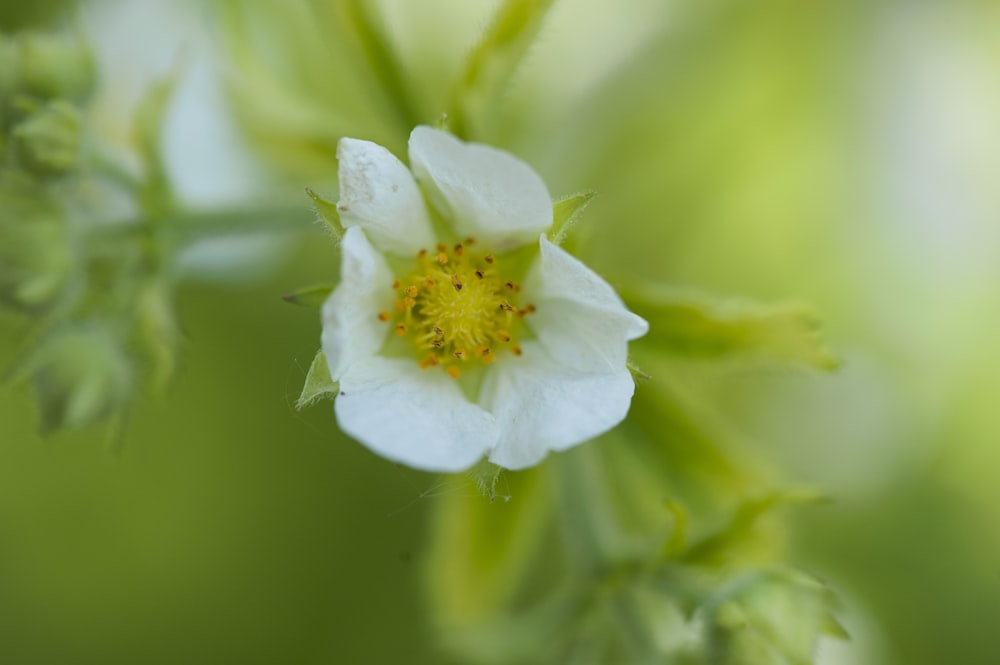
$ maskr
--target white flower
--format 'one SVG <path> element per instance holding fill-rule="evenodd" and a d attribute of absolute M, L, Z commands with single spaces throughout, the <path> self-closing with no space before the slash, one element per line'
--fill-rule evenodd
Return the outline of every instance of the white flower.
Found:
<path fill-rule="evenodd" d="M 552 224 L 552 204 L 544 183 L 532 169 L 514 156 L 489 146 L 462 142 L 444 131 L 418 126 L 408 140 L 412 173 L 385 148 L 367 141 L 343 138 L 338 145 L 341 220 L 343 225 L 341 281 L 324 305 L 322 343 L 332 379 L 340 383 L 334 409 L 341 429 L 379 454 L 418 469 L 459 472 L 484 457 L 511 470 L 536 465 L 551 450 L 563 450 L 601 434 L 621 422 L 628 410 L 635 386 L 626 364 L 627 342 L 647 333 L 647 322 L 628 311 L 610 286 L 582 263 L 549 241 L 544 233 Z"/>

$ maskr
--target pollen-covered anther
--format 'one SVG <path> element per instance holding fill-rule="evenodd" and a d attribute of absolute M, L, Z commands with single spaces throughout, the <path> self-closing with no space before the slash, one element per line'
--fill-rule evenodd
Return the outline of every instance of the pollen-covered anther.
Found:
<path fill-rule="evenodd" d="M 395 331 L 397 335 L 402 336 L 406 334 L 408 330 L 406 323 L 398 323 L 395 327 Z"/>
<path fill-rule="evenodd" d="M 405 295 L 412 298 L 417 295 L 418 291 L 417 286 L 409 285 L 405 290 Z"/>
<path fill-rule="evenodd" d="M 505 311 L 510 312 L 514 311 L 514 307 L 509 303 L 505 301 L 499 302 L 499 309 Z"/>
<path fill-rule="evenodd" d="M 456 379 L 460 378 L 461 371 L 456 365 L 452 365 L 447 368 L 447 373 L 451 378 Z"/>
<path fill-rule="evenodd" d="M 436 281 L 430 276 L 426 276 L 423 281 L 424 288 L 428 289 L 432 289 L 436 285 Z"/>
<path fill-rule="evenodd" d="M 475 271 L 475 275 L 476 275 L 478 279 L 483 279 L 485 276 L 484 272 L 480 269 L 476 269 Z"/>
<path fill-rule="evenodd" d="M 440 252 L 437 257 L 438 264 L 445 265 L 448 263 L 448 257 L 446 253 L 444 252 Z"/>
<path fill-rule="evenodd" d="M 451 275 L 451 282 L 456 291 L 461 291 L 463 285 L 462 284 L 460 276 L 457 272 Z"/>
<path fill-rule="evenodd" d="M 378 319 L 383 322 L 387 322 L 393 317 L 390 313 L 386 311 L 380 311 L 378 314 Z"/>
<path fill-rule="evenodd" d="M 453 355 L 456 359 L 463 360 L 465 359 L 465 351 L 461 349 L 458 349 L 453 352 Z"/>
<path fill-rule="evenodd" d="M 401 285 L 401 283 L 399 279 L 395 279 L 392 283 L 392 288 L 395 290 L 399 289 Z"/>
<path fill-rule="evenodd" d="M 406 297 L 403 301 L 404 305 L 406 309 L 412 309 L 416 304 L 416 300 L 411 297 Z"/>
<path fill-rule="evenodd" d="M 394 303 L 394 309 L 397 313 L 401 313 L 405 310 L 405 306 L 403 300 L 396 300 Z"/>
<path fill-rule="evenodd" d="M 520 345 L 515 344 L 510 347 L 511 354 L 512 353 L 516 356 L 520 356 L 524 353 Z"/>
<path fill-rule="evenodd" d="M 462 256 L 464 250 L 463 245 L 459 243 L 460 244 L 455 244 L 454 248 L 453 249 L 455 256 L 458 257 Z"/>
<path fill-rule="evenodd" d="M 510 342 L 512 338 L 509 332 L 505 330 L 498 330 L 496 334 L 498 338 L 503 342 Z"/>
<path fill-rule="evenodd" d="M 516 289 L 516 285 L 515 283 L 511 281 L 507 281 L 504 286 L 510 291 L 515 291 Z"/>
<path fill-rule="evenodd" d="M 489 264 L 493 264 L 495 261 L 495 257 L 491 254 L 487 254 L 484 258 L 485 262 Z"/>

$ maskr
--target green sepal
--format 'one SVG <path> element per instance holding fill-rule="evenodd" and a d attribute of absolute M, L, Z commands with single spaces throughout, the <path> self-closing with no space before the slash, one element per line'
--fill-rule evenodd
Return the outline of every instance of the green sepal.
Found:
<path fill-rule="evenodd" d="M 583 212 L 598 193 L 593 190 L 588 190 L 558 200 L 553 203 L 553 223 L 547 234 L 548 239 L 557 246 L 562 245 L 566 238 L 568 233 L 579 220 Z"/>
<path fill-rule="evenodd" d="M 326 300 L 334 288 L 333 285 L 323 284 L 304 288 L 282 296 L 283 300 L 289 303 L 310 308 L 320 308 Z"/>
<path fill-rule="evenodd" d="M 340 219 L 339 213 L 335 204 L 325 199 L 310 188 L 306 188 L 305 192 L 312 200 L 315 208 L 318 220 L 322 222 L 334 241 L 338 243 L 343 236 L 345 231 Z"/>
<path fill-rule="evenodd" d="M 479 493 L 493 502 L 497 497 L 496 487 L 505 468 L 490 462 L 488 459 L 484 458 L 467 472 L 472 478 Z"/>
<path fill-rule="evenodd" d="M 750 303 L 717 301 L 668 289 L 633 287 L 620 290 L 631 310 L 649 322 L 651 331 L 644 339 L 650 347 L 681 356 L 705 359 L 725 359 L 757 362 L 801 365 L 830 372 L 840 366 L 840 360 L 828 347 L 821 336 L 819 320 L 806 309 L 795 305 L 768 306 Z"/>
<path fill-rule="evenodd" d="M 171 205 L 173 196 L 162 151 L 164 122 L 180 78 L 180 66 L 175 66 L 170 73 L 150 84 L 144 92 L 137 106 L 133 120 L 132 132 L 142 162 L 143 178 L 141 189 L 141 200 L 144 211 L 157 214 Z"/>
<path fill-rule="evenodd" d="M 831 614 L 827 613 L 824 618 L 821 630 L 824 635 L 838 639 L 848 641 L 851 639 L 849 631 L 844 627 L 842 623 Z"/>
<path fill-rule="evenodd" d="M 324 353 L 320 349 L 314 358 L 307 374 L 302 392 L 295 405 L 296 410 L 301 410 L 323 399 L 333 399 L 339 391 L 339 384 L 332 380 Z"/>

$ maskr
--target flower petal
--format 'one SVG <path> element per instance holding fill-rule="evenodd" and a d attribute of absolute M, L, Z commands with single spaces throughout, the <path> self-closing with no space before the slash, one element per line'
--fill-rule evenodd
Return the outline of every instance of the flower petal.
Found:
<path fill-rule="evenodd" d="M 361 226 L 372 241 L 380 250 L 400 256 L 410 256 L 423 248 L 434 245 L 434 235 L 423 198 L 409 169 L 385 148 L 369 141 L 345 138 L 339 141 L 338 148 L 340 197 L 337 207 L 344 228 Z"/>
<path fill-rule="evenodd" d="M 376 252 L 360 228 L 355 227 L 347 230 L 341 243 L 342 260 L 340 282 L 324 303 L 322 310 L 322 348 L 327 359 L 332 380 L 338 380 L 354 362 L 378 352 L 388 331 L 388 326 L 378 320 L 378 311 L 392 302 L 392 276 L 382 256 Z"/>
<path fill-rule="evenodd" d="M 411 467 L 430 471 L 455 472 L 469 468 L 494 446 L 498 431 L 493 416 L 466 399 L 457 383 L 440 370 L 421 370 L 413 360 L 374 356 L 354 364 L 340 382 L 340 393 L 335 400 L 335 410 L 340 428 L 378 454 Z"/>
<path fill-rule="evenodd" d="M 563 450 L 602 434 L 622 421 L 628 412 L 635 385 L 624 364 L 614 373 L 588 373 L 565 367 L 551 359 L 544 348 L 534 341 L 523 344 L 523 356 L 495 365 L 485 379 L 480 401 L 495 417 L 500 436 L 490 456 L 492 462 L 509 469 L 520 469 L 538 464 L 550 450 Z"/>
<path fill-rule="evenodd" d="M 498 251 L 529 242 L 552 224 L 552 202 L 544 183 L 529 165 L 509 153 L 486 145 L 463 142 L 446 132 L 421 125 L 410 134 L 409 155 L 414 174 L 440 211 L 449 219 L 459 236 L 474 236 L 494 246 Z"/>
<path fill-rule="evenodd" d="M 627 359 L 627 342 L 647 334 L 649 326 L 645 320 L 629 311 L 610 285 L 577 259 L 553 244 L 543 235 L 540 240 L 540 256 L 524 282 L 524 297 L 536 304 L 538 310 L 526 320 L 551 355 L 563 364 L 581 371 L 614 372 L 624 367 Z"/>

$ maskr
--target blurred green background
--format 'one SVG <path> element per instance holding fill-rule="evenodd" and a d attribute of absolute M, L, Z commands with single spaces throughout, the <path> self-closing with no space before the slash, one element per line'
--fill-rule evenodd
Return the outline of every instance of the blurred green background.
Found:
<path fill-rule="evenodd" d="M 710 371 L 699 378 L 752 452 L 794 481 L 824 490 L 834 502 L 793 512 L 791 561 L 825 578 L 843 595 L 850 645 L 824 645 L 820 663 L 893 664 L 994 663 L 1000 650 L 1000 428 L 996 405 L 1000 390 L 1000 196 L 1000 6 L 993 2 L 772 0 L 692 2 L 567 0 L 556 4 L 482 138 L 519 153 L 540 171 L 555 197 L 591 186 L 602 194 L 585 218 L 581 253 L 603 275 L 661 280 L 723 296 L 806 302 L 824 318 L 827 338 L 846 363 L 833 377 L 774 370 Z M 316 313 L 282 303 L 280 294 L 336 275 L 336 254 L 318 229 L 301 236 L 268 236 L 238 271 L 213 253 L 208 260 L 227 281 L 197 263 L 177 293 L 185 346 L 179 374 L 163 396 L 137 399 L 119 452 L 110 452 L 102 428 L 39 438 L 30 390 L 4 387 L 0 404 L 0 662 L 13 664 L 108 663 L 438 663 L 421 588 L 427 516 L 436 494 L 465 491 L 461 485 L 387 463 L 337 432 L 327 404 L 299 414 L 292 406 L 318 343 Z M 312 130 L 343 100 L 346 126 L 399 150 L 407 133 L 379 130 L 405 118 L 363 129 L 364 104 L 343 99 L 358 82 L 321 33 L 296 33 L 297 21 L 320 21 L 300 6 L 171 4 L 108 1 L 82 6 L 82 26 L 96 50 L 102 82 L 89 121 L 111 144 L 129 142 L 121 128 L 145 82 L 189 58 L 166 132 L 166 157 L 181 194 L 197 204 L 241 199 L 263 180 L 276 200 L 335 181 L 336 119 L 324 137 Z M 473 44 L 496 3 L 378 2 L 399 48 L 417 121 L 433 122 L 461 55 Z M 0 321 L 0 362 L 11 363 L 26 322 L 8 313 Z M 227 106 L 217 82 L 235 74 L 237 105 Z M 238 33 L 231 11 L 259 28 Z M 308 227 L 312 213 L 302 196 L 300 219 Z M 4 14 L 21 13 L 21 3 L 3 2 Z"/>

